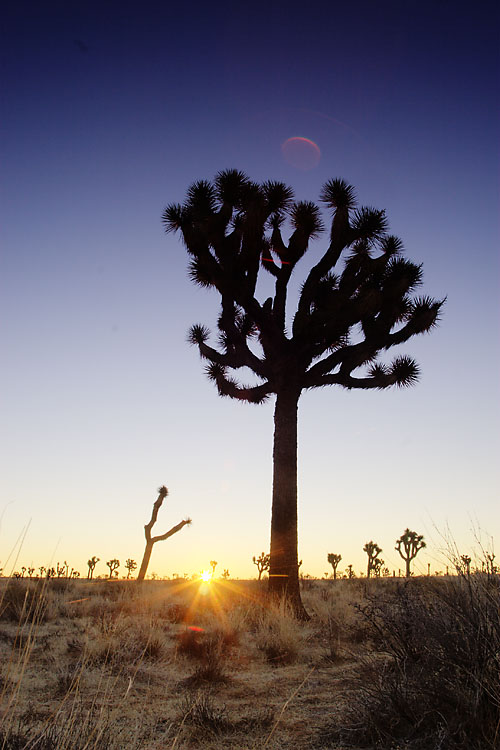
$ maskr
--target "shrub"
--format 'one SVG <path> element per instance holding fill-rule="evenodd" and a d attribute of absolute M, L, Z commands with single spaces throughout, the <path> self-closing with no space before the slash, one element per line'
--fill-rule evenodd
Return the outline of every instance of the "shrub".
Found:
<path fill-rule="evenodd" d="M 355 682 L 354 700 L 350 705 L 347 725 L 337 732 L 342 741 L 366 746 L 386 748 L 394 743 L 406 743 L 405 748 L 439 748 L 443 750 L 487 750 L 496 746 L 500 721 L 500 589 L 499 578 L 478 574 L 474 576 L 423 581 L 411 580 L 382 595 L 379 591 L 376 599 L 367 595 L 368 603 L 360 607 L 369 626 L 386 652 L 386 658 L 367 659 Z"/>
<path fill-rule="evenodd" d="M 9 583 L 3 593 L 0 603 L 0 618 L 4 620 L 21 624 L 28 622 L 43 622 L 47 619 L 49 599 L 47 591 L 44 585 L 27 583 L 16 580 Z"/>

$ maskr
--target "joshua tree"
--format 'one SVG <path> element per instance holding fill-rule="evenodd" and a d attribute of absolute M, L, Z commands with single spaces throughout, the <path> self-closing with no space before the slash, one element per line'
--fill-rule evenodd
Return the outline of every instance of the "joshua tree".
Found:
<path fill-rule="evenodd" d="M 125 567 L 128 571 L 127 577 L 127 581 L 129 579 L 132 572 L 137 569 L 137 564 L 135 560 L 128 558 L 125 563 Z"/>
<path fill-rule="evenodd" d="M 45 566 L 40 566 L 39 569 L 40 575 L 40 577 L 41 579 L 46 572 L 46 570 L 47 570 Z"/>
<path fill-rule="evenodd" d="M 121 562 L 117 559 L 110 559 L 112 560 L 106 562 L 106 564 L 109 568 L 110 572 L 109 576 L 110 580 L 119 567 Z"/>
<path fill-rule="evenodd" d="M 381 576 L 382 566 L 383 566 L 385 562 L 384 560 L 380 558 L 376 558 L 373 563 L 373 572 L 376 578 Z"/>
<path fill-rule="evenodd" d="M 137 579 L 138 582 L 143 581 L 145 577 L 152 552 L 153 546 L 156 542 L 165 540 L 179 531 L 186 525 L 192 523 L 190 518 L 183 520 L 164 534 L 153 537 L 151 535 L 152 528 L 157 520 L 158 513 L 162 505 L 164 500 L 168 495 L 168 490 L 166 486 L 161 486 L 158 490 L 158 497 L 153 506 L 152 514 L 149 523 L 144 526 L 146 542 L 146 545 L 143 558 Z"/>
<path fill-rule="evenodd" d="M 460 559 L 464 568 L 465 572 L 467 576 L 470 576 L 470 571 L 471 557 L 467 555 L 461 555 Z"/>
<path fill-rule="evenodd" d="M 230 576 L 230 573 L 228 569 L 224 569 L 224 571 L 221 577 L 224 580 L 228 580 Z"/>
<path fill-rule="evenodd" d="M 407 528 L 398 540 L 396 540 L 396 549 L 405 562 L 406 566 L 406 577 L 411 577 L 410 565 L 411 561 L 415 558 L 420 549 L 425 548 L 426 544 L 423 540 L 423 535 L 417 535 L 417 533 Z"/>
<path fill-rule="evenodd" d="M 88 560 L 88 569 L 89 567 L 87 579 L 92 580 L 95 567 L 100 558 L 93 556 L 92 558 Z"/>
<path fill-rule="evenodd" d="M 35 571 L 35 568 L 33 567 L 28 567 L 27 571 L 30 579 L 32 579 L 33 575 Z"/>
<path fill-rule="evenodd" d="M 410 386 L 418 380 L 419 367 L 409 356 L 397 356 L 391 363 L 377 362 L 378 354 L 405 342 L 414 335 L 431 330 L 436 323 L 443 301 L 411 296 L 422 279 L 422 267 L 402 258 L 403 246 L 398 238 L 388 235 L 385 211 L 356 207 L 354 188 L 339 178 L 326 182 L 319 197 L 333 215 L 327 250 L 308 273 L 300 292 L 296 312 L 290 319 L 286 315 L 288 285 L 295 267 L 307 250 L 309 243 L 323 228 L 319 207 L 311 202 L 293 202 L 293 191 L 283 183 L 267 181 L 259 186 L 238 170 L 219 171 L 213 184 L 202 179 L 189 188 L 185 204 L 170 204 L 162 214 L 166 232 L 180 231 L 189 254 L 191 279 L 202 287 L 216 289 L 221 296 L 218 349 L 207 344 L 211 332 L 202 324 L 191 327 L 189 340 L 209 363 L 206 371 L 221 395 L 257 404 L 276 394 L 274 419 L 273 484 L 269 586 L 271 593 L 285 593 L 299 616 L 307 617 L 300 598 L 298 571 L 297 480 L 297 425 L 298 403 L 302 390 L 336 385 L 349 389 L 383 389 L 393 386 Z M 260 268 L 274 279 L 274 294 L 261 303 L 256 296 L 257 281 Z M 255 374 L 257 382 L 246 386 L 231 376 L 229 372 L 247 367 Z M 287 245 L 280 229 L 288 219 L 293 229 Z"/>
<path fill-rule="evenodd" d="M 265 554 L 263 551 L 257 559 L 254 555 L 253 558 L 253 563 L 257 566 L 258 570 L 258 579 L 260 582 L 263 572 L 269 570 L 270 562 L 270 554 Z"/>
<path fill-rule="evenodd" d="M 25 573 L 27 569 L 25 566 L 22 566 L 21 569 L 21 577 L 24 578 Z"/>
<path fill-rule="evenodd" d="M 347 567 L 346 572 L 347 578 L 350 579 L 356 577 L 356 574 L 351 563 Z"/>
<path fill-rule="evenodd" d="M 375 572 L 376 570 L 376 561 L 378 557 L 382 550 L 377 543 L 371 541 L 366 543 L 363 549 L 367 554 L 368 558 L 367 571 L 367 578 L 369 578 L 372 571 Z"/>
<path fill-rule="evenodd" d="M 218 563 L 217 561 L 211 560 L 210 562 L 210 566 L 212 569 L 212 578 L 215 574 L 215 569 Z"/>
<path fill-rule="evenodd" d="M 334 580 L 336 580 L 337 574 L 337 569 L 338 565 L 342 558 L 341 554 L 329 553 L 327 556 L 327 560 L 332 566 L 333 570 L 333 574 Z"/>

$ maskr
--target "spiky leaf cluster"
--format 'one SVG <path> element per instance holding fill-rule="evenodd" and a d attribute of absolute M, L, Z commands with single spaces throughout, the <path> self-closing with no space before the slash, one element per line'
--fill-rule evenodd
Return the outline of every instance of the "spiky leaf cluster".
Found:
<path fill-rule="evenodd" d="M 209 346 L 210 331 L 203 325 L 192 326 L 188 339 L 209 363 L 206 371 L 221 395 L 257 403 L 291 384 L 298 391 L 335 384 L 348 388 L 382 388 L 413 385 L 420 371 L 414 359 L 401 354 L 388 363 L 377 361 L 380 354 L 435 326 L 444 300 L 412 296 L 422 281 L 422 267 L 404 258 L 401 240 L 387 233 L 387 221 L 384 210 L 357 206 L 354 188 L 339 178 L 326 182 L 319 196 L 332 215 L 328 247 L 317 263 L 308 271 L 289 332 L 285 322 L 288 286 L 293 270 L 309 249 L 310 241 L 324 231 L 320 208 L 310 201 L 294 202 L 292 189 L 280 182 L 255 183 L 239 170 L 219 171 L 212 183 L 202 180 L 189 187 L 185 203 L 166 207 L 163 218 L 166 231 L 180 231 L 190 257 L 189 275 L 196 284 L 219 291 L 221 299 L 218 346 Z M 262 302 L 256 298 L 256 285 L 261 268 L 274 278 L 274 295 Z M 259 384 L 243 385 L 229 372 L 247 367 L 256 375 Z M 281 232 L 286 219 L 293 230 L 287 240 Z"/>

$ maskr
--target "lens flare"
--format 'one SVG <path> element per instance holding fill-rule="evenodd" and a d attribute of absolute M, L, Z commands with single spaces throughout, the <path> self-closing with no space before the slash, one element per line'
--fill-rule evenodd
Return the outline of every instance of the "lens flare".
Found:
<path fill-rule="evenodd" d="M 288 163 L 297 168 L 306 171 L 312 169 L 318 165 L 321 157 L 321 152 L 317 144 L 313 141 L 304 137 L 290 137 L 282 144 L 281 148 L 284 158 Z"/>

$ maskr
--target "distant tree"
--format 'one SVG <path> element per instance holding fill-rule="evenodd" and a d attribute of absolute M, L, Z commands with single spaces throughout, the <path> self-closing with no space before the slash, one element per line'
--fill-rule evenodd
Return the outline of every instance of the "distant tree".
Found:
<path fill-rule="evenodd" d="M 362 550 L 366 552 L 368 557 L 367 570 L 367 577 L 370 578 L 371 573 L 375 571 L 375 562 L 382 550 L 377 543 L 371 541 L 366 543 Z"/>
<path fill-rule="evenodd" d="M 168 490 L 166 486 L 161 486 L 158 490 L 158 497 L 153 506 L 152 514 L 149 523 L 144 526 L 146 542 L 143 558 L 137 579 L 138 583 L 144 580 L 151 556 L 153 546 L 156 542 L 165 540 L 179 531 L 186 525 L 191 524 L 191 519 L 185 519 L 164 534 L 152 537 L 151 534 L 152 529 L 157 520 L 158 514 L 164 500 L 168 495 Z"/>
<path fill-rule="evenodd" d="M 495 558 L 495 554 L 486 552 L 485 554 L 486 560 L 487 575 L 493 575 L 497 573 L 497 567 L 494 563 Z"/>
<path fill-rule="evenodd" d="M 230 573 L 228 569 L 224 569 L 224 571 L 221 576 L 222 579 L 224 580 L 228 580 L 230 577 Z"/>
<path fill-rule="evenodd" d="M 199 324 L 190 328 L 189 339 L 209 363 L 206 371 L 221 395 L 257 404 L 276 394 L 274 418 L 273 483 L 269 585 L 270 592 L 287 597 L 299 617 L 308 618 L 300 598 L 298 567 L 297 490 L 297 427 L 298 401 L 303 390 L 335 385 L 349 389 L 380 389 L 409 386 L 418 381 L 419 367 L 409 356 L 397 356 L 391 363 L 377 362 L 378 355 L 435 326 L 443 301 L 411 296 L 422 280 L 422 268 L 402 257 L 403 247 L 399 238 L 388 235 L 385 211 L 356 207 L 354 188 L 341 179 L 328 180 L 319 197 L 333 214 L 328 248 L 308 273 L 301 289 L 295 316 L 287 320 L 287 291 L 296 266 L 323 227 L 319 207 L 310 201 L 293 202 L 293 190 L 281 182 L 255 183 L 238 170 L 219 171 L 213 184 L 203 179 L 189 187 L 185 204 L 170 204 L 162 214 L 166 232 L 180 231 L 190 257 L 190 276 L 197 285 L 218 290 L 221 300 L 218 349 L 209 345 L 210 330 Z M 274 283 L 274 294 L 261 303 L 255 295 L 260 268 L 270 275 Z M 258 383 L 247 385 L 230 376 L 230 372 L 246 367 L 253 372 Z M 280 230 L 287 219 L 293 230 L 287 245 Z"/>
<path fill-rule="evenodd" d="M 56 569 L 57 577 L 60 578 L 66 576 L 67 578 L 67 573 L 68 569 L 66 561 L 64 561 L 63 565 L 60 565 L 58 561 L 56 565 Z"/>
<path fill-rule="evenodd" d="M 210 566 L 212 570 L 212 578 L 215 574 L 215 569 L 218 564 L 218 562 L 213 560 L 210 561 Z"/>
<path fill-rule="evenodd" d="M 381 576 L 382 568 L 384 564 L 384 560 L 380 558 L 376 558 L 373 563 L 373 572 L 376 578 Z"/>
<path fill-rule="evenodd" d="M 416 556 L 420 549 L 425 548 L 426 544 L 423 540 L 423 535 L 419 535 L 407 527 L 404 532 L 396 542 L 396 549 L 405 562 L 406 566 L 406 577 L 411 577 L 410 564 Z"/>
<path fill-rule="evenodd" d="M 137 563 L 135 560 L 128 558 L 125 563 L 125 567 L 128 571 L 127 576 L 127 580 L 129 579 L 132 572 L 137 569 Z"/>
<path fill-rule="evenodd" d="M 33 575 L 35 571 L 35 568 L 33 567 L 28 567 L 27 571 L 30 579 L 32 579 Z"/>
<path fill-rule="evenodd" d="M 25 573 L 27 569 L 25 566 L 22 566 L 21 569 L 21 577 L 24 577 Z"/>
<path fill-rule="evenodd" d="M 70 574 L 70 578 L 75 579 L 79 578 L 80 576 L 80 572 L 72 568 Z"/>
<path fill-rule="evenodd" d="M 355 578 L 356 576 L 356 574 L 351 563 L 347 567 L 346 572 L 347 578 L 350 579 Z"/>
<path fill-rule="evenodd" d="M 39 568 L 40 578 L 42 578 L 46 572 L 46 570 L 47 570 L 45 566 L 40 566 Z"/>
<path fill-rule="evenodd" d="M 470 576 L 470 571 L 471 557 L 467 555 L 461 555 L 461 562 L 463 566 L 465 572 L 467 576 Z"/>
<path fill-rule="evenodd" d="M 253 563 L 257 566 L 258 570 L 258 579 L 260 582 L 263 572 L 269 570 L 270 562 L 270 554 L 266 554 L 263 551 L 259 557 L 253 556 Z"/>
<path fill-rule="evenodd" d="M 87 579 L 92 580 L 94 572 L 97 562 L 99 562 L 100 558 L 93 556 L 93 557 L 89 559 L 87 564 L 89 569 Z"/>
<path fill-rule="evenodd" d="M 332 565 L 333 571 L 333 576 L 334 580 L 336 580 L 337 574 L 337 568 L 342 558 L 341 554 L 329 553 L 327 556 L 327 561 Z"/>
<path fill-rule="evenodd" d="M 120 561 L 119 560 L 115 558 L 108 561 L 106 563 L 110 571 L 109 578 L 111 579 L 114 575 L 120 565 Z M 118 575 L 117 571 L 115 575 Z"/>

